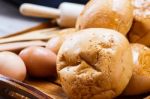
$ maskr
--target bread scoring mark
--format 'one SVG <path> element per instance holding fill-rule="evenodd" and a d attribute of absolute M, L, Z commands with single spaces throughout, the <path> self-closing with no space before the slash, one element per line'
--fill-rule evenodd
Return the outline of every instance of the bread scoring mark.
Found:
<path fill-rule="evenodd" d="M 114 90 L 113 90 L 110 88 L 106 89 L 102 87 L 104 86 L 101 86 L 98 84 L 100 79 L 98 80 L 98 78 L 95 77 L 100 77 L 95 73 L 90 73 L 88 72 L 83 74 L 77 75 L 75 75 L 75 79 L 73 80 L 72 85 L 73 85 L 71 89 L 73 91 L 72 95 L 73 93 L 73 96 L 76 96 L 77 95 L 83 98 L 83 97 L 87 97 L 85 98 L 87 99 L 91 98 L 96 97 L 102 94 L 106 94 L 110 91 L 112 91 L 110 95 L 114 95 L 115 97 L 114 93 L 115 94 Z M 104 80 L 101 80 L 102 83 Z M 80 90 L 80 93 L 77 92 Z M 90 95 L 88 94 L 89 92 L 90 94 Z M 97 79 L 97 80 L 93 80 L 96 79 Z M 110 97 L 112 96 L 107 96 Z M 77 89 L 79 90 L 76 90 Z"/>
<path fill-rule="evenodd" d="M 96 66 L 91 63 L 87 60 L 84 58 L 86 57 L 84 57 L 80 54 L 79 53 L 80 60 L 85 62 L 87 64 L 91 66 L 89 67 L 91 67 L 98 72 L 102 72 L 101 71 L 98 67 L 97 69 Z M 98 56 L 97 57 L 98 59 Z"/>

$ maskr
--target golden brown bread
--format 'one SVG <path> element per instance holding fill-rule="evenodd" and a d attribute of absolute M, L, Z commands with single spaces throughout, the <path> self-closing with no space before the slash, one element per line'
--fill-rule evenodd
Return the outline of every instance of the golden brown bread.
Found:
<path fill-rule="evenodd" d="M 134 21 L 131 29 L 128 35 L 128 37 L 130 41 L 131 42 L 144 44 L 148 46 L 150 46 L 150 0 L 132 0 L 134 7 Z"/>
<path fill-rule="evenodd" d="M 86 6 L 85 7 L 80 16 L 78 17 L 76 25 L 76 28 L 80 29 L 89 28 L 108 28 L 116 30 L 120 32 L 125 35 L 126 35 L 128 31 L 129 31 L 132 24 L 133 16 L 133 7 L 131 3 L 131 0 L 90 0 Z"/>
<path fill-rule="evenodd" d="M 130 78 L 131 78 L 133 65 L 131 50 L 129 44 L 129 43 L 125 37 L 121 34 L 120 33 L 113 30 L 101 28 L 92 28 L 90 29 L 82 30 L 76 33 L 65 41 L 61 47 L 58 53 L 57 58 L 57 70 L 62 86 L 62 87 L 67 94 L 70 98 L 71 99 L 108 99 L 113 98 L 117 96 L 122 93 L 123 89 L 125 88 L 128 83 Z"/>
<path fill-rule="evenodd" d="M 128 85 L 123 94 L 128 95 L 137 95 L 148 92 L 150 91 L 150 49 L 147 47 L 143 45 L 139 44 L 131 44 L 132 53 L 133 55 L 134 65 L 133 74 L 131 79 Z"/>

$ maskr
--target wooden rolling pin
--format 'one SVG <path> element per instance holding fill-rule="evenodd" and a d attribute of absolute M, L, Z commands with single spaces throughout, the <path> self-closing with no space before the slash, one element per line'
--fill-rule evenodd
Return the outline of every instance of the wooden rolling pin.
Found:
<path fill-rule="evenodd" d="M 63 2 L 65 3 L 61 3 L 58 9 L 42 6 L 33 4 L 25 3 L 20 6 L 20 11 L 22 15 L 35 17 L 46 18 L 56 19 L 59 26 L 60 25 L 62 27 L 74 27 L 76 22 L 77 17 L 81 12 L 84 6 L 84 5 L 72 3 Z"/>

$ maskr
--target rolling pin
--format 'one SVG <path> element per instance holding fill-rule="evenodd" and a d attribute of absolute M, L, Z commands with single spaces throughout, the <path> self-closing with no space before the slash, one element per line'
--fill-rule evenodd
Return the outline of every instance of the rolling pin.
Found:
<path fill-rule="evenodd" d="M 64 2 L 62 3 L 61 3 L 58 9 L 53 8 L 49 7 L 41 6 L 42 5 L 37 5 L 33 4 L 25 3 L 20 6 L 20 10 L 19 8 L 21 14 L 27 16 L 37 17 L 42 18 L 47 18 L 56 19 L 58 25 L 62 27 L 74 27 L 76 22 L 77 17 L 78 17 L 82 10 L 84 6 L 84 5 L 72 3 Z"/>

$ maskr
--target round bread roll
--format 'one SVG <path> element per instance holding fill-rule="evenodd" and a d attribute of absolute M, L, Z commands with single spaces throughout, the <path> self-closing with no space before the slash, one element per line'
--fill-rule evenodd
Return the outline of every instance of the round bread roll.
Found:
<path fill-rule="evenodd" d="M 70 98 L 71 99 L 108 99 L 113 98 L 117 96 L 122 93 L 123 89 L 125 88 L 128 83 L 130 78 L 131 78 L 133 65 L 131 50 L 129 44 L 129 43 L 125 37 L 121 34 L 120 33 L 113 30 L 100 28 L 92 28 L 90 29 L 82 30 L 76 33 L 65 41 L 61 47 L 58 53 L 57 58 L 57 70 L 62 86 L 62 87 L 66 93 Z"/>
<path fill-rule="evenodd" d="M 128 37 L 130 41 L 130 42 L 134 43 L 132 42 L 140 43 L 145 45 L 150 46 L 150 0 L 132 0 L 134 7 L 134 21 L 131 29 L 128 35 Z"/>
<path fill-rule="evenodd" d="M 52 51 L 57 54 L 62 44 L 65 40 L 67 38 L 75 32 L 78 31 L 74 28 L 70 28 L 62 30 L 58 33 L 61 34 L 57 36 L 52 38 L 47 42 L 46 47 L 47 48 L 51 50 Z"/>
<path fill-rule="evenodd" d="M 131 0 L 90 0 L 85 7 L 83 11 L 80 15 L 77 20 L 76 27 L 77 29 L 92 28 L 107 28 L 116 30 L 120 32 L 125 35 L 127 34 L 130 29 L 130 28 L 132 24 L 133 16 L 133 7 L 131 3 Z"/>
<path fill-rule="evenodd" d="M 148 92 L 150 91 L 150 49 L 143 45 L 139 44 L 131 44 L 132 53 L 133 55 L 134 65 L 133 74 L 129 83 L 127 87 L 124 92 L 125 95 L 136 95 Z"/>

